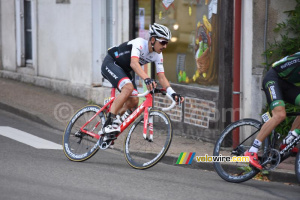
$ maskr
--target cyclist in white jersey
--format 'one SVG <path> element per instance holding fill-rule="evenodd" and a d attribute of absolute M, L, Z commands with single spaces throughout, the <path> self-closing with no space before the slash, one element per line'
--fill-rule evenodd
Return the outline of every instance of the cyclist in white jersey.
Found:
<path fill-rule="evenodd" d="M 106 134 L 104 140 L 112 140 L 116 139 L 116 134 L 120 132 L 120 126 L 113 126 L 113 124 L 121 125 L 121 122 L 117 114 L 122 115 L 126 110 L 130 110 L 136 107 L 139 101 L 137 97 L 129 98 L 132 95 L 137 95 L 137 88 L 130 73 L 133 71 L 144 80 L 148 90 L 153 90 L 156 86 L 155 81 L 148 76 L 144 71 L 141 66 L 147 63 L 155 62 L 157 76 L 160 83 L 167 91 L 167 93 L 171 95 L 176 102 L 183 102 L 184 98 L 179 94 L 176 93 L 171 87 L 164 73 L 163 60 L 162 52 L 167 46 L 168 42 L 171 38 L 171 33 L 168 27 L 155 23 L 149 27 L 149 41 L 142 38 L 137 38 L 114 47 L 110 48 L 107 55 L 104 60 L 101 69 L 102 75 L 115 87 L 121 92 L 116 98 L 111 107 L 110 113 L 108 113 L 107 120 L 103 127 L 103 132 Z"/>

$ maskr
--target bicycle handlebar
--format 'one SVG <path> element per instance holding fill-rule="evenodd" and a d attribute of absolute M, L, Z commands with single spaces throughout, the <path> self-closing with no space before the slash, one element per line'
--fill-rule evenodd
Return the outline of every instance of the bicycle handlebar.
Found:
<path fill-rule="evenodd" d="M 172 99 L 172 103 L 169 107 L 163 108 L 162 107 L 162 111 L 168 111 L 172 109 L 176 105 L 176 101 L 172 98 L 173 97 L 163 91 L 164 90 L 155 88 L 154 93 L 162 93 L 162 94 L 167 96 L 171 101 Z M 143 93 L 141 94 L 136 95 L 138 96 L 130 96 L 133 97 L 144 97 L 151 92 L 153 92 L 148 90 Z"/>
<path fill-rule="evenodd" d="M 169 107 L 165 108 L 162 108 L 163 111 L 169 111 L 170 110 L 176 105 L 176 101 L 172 98 L 173 97 L 168 94 L 165 95 L 168 97 L 171 101 L 172 99 L 172 103 Z"/>
<path fill-rule="evenodd" d="M 133 97 L 144 97 L 151 92 L 148 90 L 147 91 L 143 92 L 145 93 L 139 94 L 136 96 L 130 96 Z"/>

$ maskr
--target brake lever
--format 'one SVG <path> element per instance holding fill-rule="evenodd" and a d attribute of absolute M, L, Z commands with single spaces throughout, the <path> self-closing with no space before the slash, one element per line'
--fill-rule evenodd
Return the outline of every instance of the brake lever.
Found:
<path fill-rule="evenodd" d="M 182 106 L 181 99 L 178 101 L 178 106 L 181 107 Z"/>
<path fill-rule="evenodd" d="M 162 88 L 161 90 L 160 88 L 160 92 L 162 95 L 166 95 L 166 90 Z"/>

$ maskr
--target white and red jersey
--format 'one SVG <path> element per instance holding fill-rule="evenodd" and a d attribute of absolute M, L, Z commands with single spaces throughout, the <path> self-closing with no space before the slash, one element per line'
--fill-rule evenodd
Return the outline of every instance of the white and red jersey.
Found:
<path fill-rule="evenodd" d="M 164 72 L 163 61 L 163 57 L 162 53 L 159 54 L 153 51 L 150 54 L 148 46 L 148 41 L 142 38 L 136 38 L 136 39 L 123 43 L 118 46 L 111 47 L 108 51 L 108 53 L 125 72 L 129 72 L 133 70 L 132 69 L 130 65 L 131 59 L 133 57 L 139 58 L 139 62 L 141 66 L 142 65 L 153 62 L 155 63 L 157 73 L 160 73 Z"/>

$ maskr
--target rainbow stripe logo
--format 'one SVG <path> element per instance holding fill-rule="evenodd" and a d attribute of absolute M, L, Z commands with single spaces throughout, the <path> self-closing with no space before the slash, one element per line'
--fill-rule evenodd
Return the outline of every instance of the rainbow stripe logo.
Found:
<path fill-rule="evenodd" d="M 181 154 L 180 154 L 178 159 L 176 163 L 177 164 L 191 164 L 195 155 L 196 152 L 189 152 L 191 153 L 185 152 L 181 152 Z"/>

